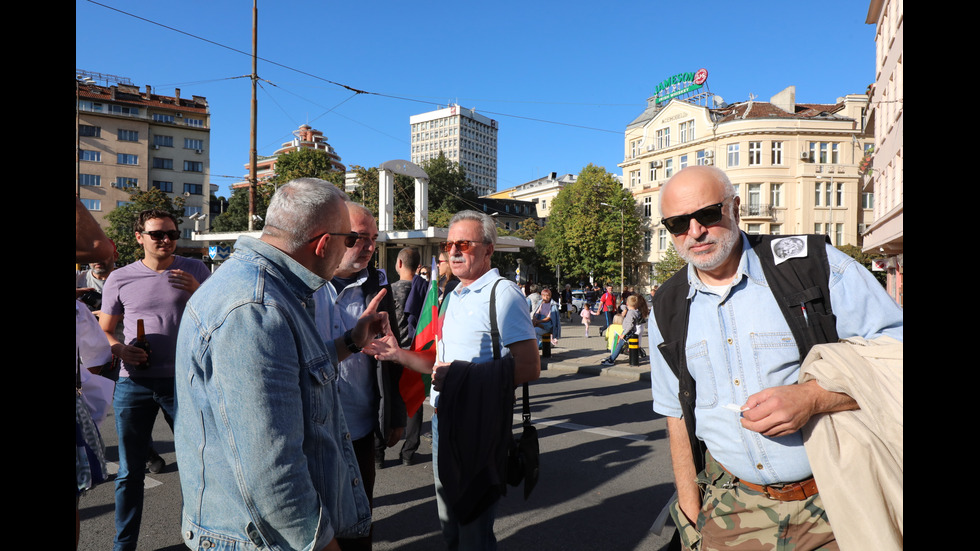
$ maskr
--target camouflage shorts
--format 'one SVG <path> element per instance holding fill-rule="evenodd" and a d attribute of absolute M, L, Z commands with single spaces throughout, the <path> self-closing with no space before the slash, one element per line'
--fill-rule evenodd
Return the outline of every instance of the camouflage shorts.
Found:
<path fill-rule="evenodd" d="M 758 492 L 742 487 L 708 454 L 706 468 L 697 476 L 703 495 L 703 505 L 694 527 L 679 510 L 676 501 L 669 507 L 685 548 L 695 551 L 710 551 L 718 549 L 734 550 L 769 551 L 837 550 L 838 548 L 825 513 L 819 494 L 800 501 L 781 501 L 773 500 Z"/>

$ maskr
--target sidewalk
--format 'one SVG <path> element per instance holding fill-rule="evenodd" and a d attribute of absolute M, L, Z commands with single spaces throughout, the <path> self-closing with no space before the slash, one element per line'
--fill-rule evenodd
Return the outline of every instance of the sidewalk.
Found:
<path fill-rule="evenodd" d="M 601 322 L 593 324 L 590 328 L 588 338 L 585 337 L 585 328 L 581 323 L 580 318 L 577 314 L 572 316 L 572 322 L 562 321 L 562 336 L 556 346 L 552 346 L 551 358 L 542 358 L 542 370 L 614 377 L 633 381 L 650 380 L 650 369 L 649 360 L 641 361 L 639 366 L 630 366 L 628 349 L 621 353 L 612 367 L 601 367 L 600 362 L 609 355 L 605 337 L 599 337 Z M 640 340 L 640 345 L 649 355 L 645 334 Z M 593 321 L 598 321 L 594 316 Z"/>

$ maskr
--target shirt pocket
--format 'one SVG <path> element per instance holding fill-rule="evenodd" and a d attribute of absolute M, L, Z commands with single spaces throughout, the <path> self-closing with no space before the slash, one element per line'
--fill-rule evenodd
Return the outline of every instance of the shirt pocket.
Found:
<path fill-rule="evenodd" d="M 792 332 L 756 332 L 750 334 L 750 339 L 754 361 L 757 367 L 755 371 L 759 377 L 759 388 L 766 388 L 786 384 L 791 384 L 797 381 L 797 371 L 800 361 L 799 350 Z"/>
<path fill-rule="evenodd" d="M 307 389 L 309 397 L 311 420 L 316 423 L 323 424 L 331 422 L 334 414 L 335 402 L 337 398 L 336 391 L 337 371 L 327 355 L 310 361 L 306 368 L 308 374 Z"/>
<path fill-rule="evenodd" d="M 718 396 L 716 378 L 709 355 L 707 341 L 702 340 L 687 347 L 686 352 L 688 370 L 696 381 L 696 400 L 695 407 L 700 408 L 707 408 L 714 407 L 718 401 Z"/>

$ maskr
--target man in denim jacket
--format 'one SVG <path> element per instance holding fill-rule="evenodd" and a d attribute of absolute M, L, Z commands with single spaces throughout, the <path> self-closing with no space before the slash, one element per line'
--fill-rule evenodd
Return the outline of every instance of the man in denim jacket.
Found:
<path fill-rule="evenodd" d="M 337 363 L 349 355 L 344 339 L 361 346 L 387 327 L 387 315 L 376 310 L 384 291 L 367 308 L 355 326 L 337 341 L 325 342 L 315 328 L 313 294 L 331 278 L 346 250 L 356 242 L 356 235 L 351 235 L 345 194 L 327 181 L 306 178 L 295 180 L 278 189 L 269 206 L 261 238 L 240 237 L 234 254 L 196 294 L 187 306 L 179 334 L 176 385 L 179 407 L 174 434 L 183 494 L 182 531 L 186 545 L 195 549 L 230 546 L 270 549 L 336 550 L 338 536 L 362 536 L 370 529 L 371 516 L 338 395 Z"/>

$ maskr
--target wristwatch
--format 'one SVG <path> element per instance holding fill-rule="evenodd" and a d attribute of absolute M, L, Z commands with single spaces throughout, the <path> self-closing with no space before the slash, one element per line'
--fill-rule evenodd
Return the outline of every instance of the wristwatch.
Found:
<path fill-rule="evenodd" d="M 359 353 L 362 349 L 361 347 L 357 346 L 353 339 L 352 334 L 352 329 L 345 331 L 343 336 L 344 342 L 348 350 L 352 353 Z"/>

